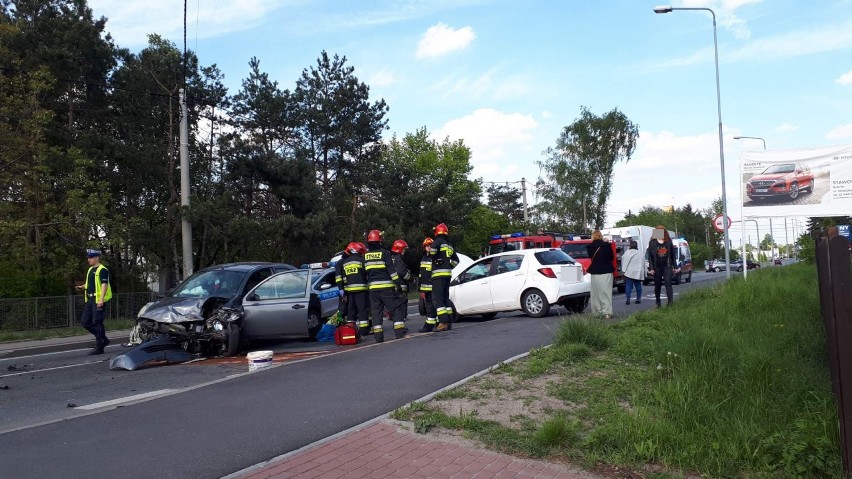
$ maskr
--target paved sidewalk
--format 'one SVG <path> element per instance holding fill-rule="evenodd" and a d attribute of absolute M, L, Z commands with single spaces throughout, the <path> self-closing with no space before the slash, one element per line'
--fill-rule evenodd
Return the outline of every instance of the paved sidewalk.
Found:
<path fill-rule="evenodd" d="M 464 444 L 460 441 L 442 440 L 432 436 L 414 433 L 406 430 L 394 421 L 386 419 L 326 442 L 281 457 L 259 467 L 248 470 L 245 474 L 228 476 L 244 479 L 291 478 L 307 479 L 414 478 L 426 479 L 521 478 L 595 479 L 603 477 L 561 464 L 522 459 Z"/>

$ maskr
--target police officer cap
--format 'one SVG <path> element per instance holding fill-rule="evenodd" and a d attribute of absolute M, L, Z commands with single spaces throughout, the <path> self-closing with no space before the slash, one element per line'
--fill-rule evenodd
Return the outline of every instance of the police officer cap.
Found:
<path fill-rule="evenodd" d="M 86 251 L 87 253 L 87 257 L 91 258 L 92 257 L 99 257 L 102 255 L 100 250 L 94 249 L 88 249 Z"/>

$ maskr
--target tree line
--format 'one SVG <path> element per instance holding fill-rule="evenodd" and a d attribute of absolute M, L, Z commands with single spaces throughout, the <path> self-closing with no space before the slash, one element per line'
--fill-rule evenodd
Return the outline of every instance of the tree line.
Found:
<path fill-rule="evenodd" d="M 494 233 L 544 228 L 577 229 L 584 225 L 602 228 L 615 163 L 632 157 L 639 129 L 617 108 L 599 117 L 582 106 L 580 119 L 567 126 L 539 164 L 543 176 L 536 181 L 538 198 L 525 223 L 519 187 L 486 184 L 472 177 L 471 152 L 462 140 L 434 140 L 425 127 L 386 140 L 389 107 L 383 99 L 371 98 L 369 85 L 359 80 L 346 57 L 321 51 L 315 63 L 305 68 L 289 89 L 263 71 L 259 58 L 250 58 L 239 91 L 229 92 L 216 64 L 202 65 L 193 51 L 180 51 L 174 43 L 152 32 L 146 47 L 135 53 L 116 44 L 107 31 L 107 18 L 95 18 L 85 0 L 0 0 L 0 245 L 0 297 L 22 297 L 71 293 L 83 270 L 83 251 L 90 246 L 103 250 L 118 291 L 139 291 L 155 276 L 165 288 L 182 276 L 181 217 L 193 223 L 193 269 L 230 261 L 265 260 L 297 264 L 325 260 L 350 241 L 363 239 L 367 229 L 383 229 L 386 239 L 404 238 L 412 247 L 406 259 L 416 268 L 421 240 L 440 222 L 450 225 L 450 237 L 460 251 L 476 256 Z M 180 205 L 179 126 L 181 119 L 178 91 L 185 88 L 188 108 L 191 206 Z"/>

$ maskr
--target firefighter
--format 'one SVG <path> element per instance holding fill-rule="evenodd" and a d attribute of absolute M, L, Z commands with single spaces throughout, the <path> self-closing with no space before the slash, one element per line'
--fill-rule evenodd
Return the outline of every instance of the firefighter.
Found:
<path fill-rule="evenodd" d="M 405 336 L 408 330 L 405 326 L 404 317 L 400 308 L 400 302 L 398 293 L 401 289 L 398 283 L 399 276 L 392 261 L 390 252 L 382 247 L 382 233 L 378 230 L 371 230 L 368 234 L 368 251 L 364 255 L 369 294 L 370 306 L 374 323 L 372 327 L 372 331 L 376 342 L 381 343 L 384 339 L 382 323 L 383 318 L 382 313 L 384 308 L 391 312 L 395 337 L 399 339 Z"/>
<path fill-rule="evenodd" d="M 345 322 L 348 314 L 348 306 L 349 296 L 345 290 L 345 274 L 342 267 L 344 262 L 351 253 L 349 251 L 349 246 L 353 243 L 349 243 L 343 250 L 341 253 L 341 258 L 334 264 L 335 274 L 335 282 L 340 294 L 338 309 L 338 313 Z"/>
<path fill-rule="evenodd" d="M 367 248 L 361 243 L 352 242 L 347 245 L 344 253 L 345 257 L 338 262 L 338 268 L 341 273 L 342 281 L 338 280 L 338 285 L 344 290 L 347 306 L 346 316 L 347 321 L 356 323 L 360 333 L 363 337 L 369 333 L 369 324 L 368 291 L 364 260 L 364 254 Z"/>
<path fill-rule="evenodd" d="M 399 277 L 395 282 L 399 287 L 398 293 L 400 302 L 399 306 L 404 321 L 407 320 L 407 312 L 409 283 L 411 279 L 411 273 L 407 267 L 404 260 L 404 255 L 409 246 L 404 240 L 399 239 L 394 241 L 391 248 L 391 257 L 397 273 Z"/>
<path fill-rule="evenodd" d="M 434 227 L 435 238 L 431 246 L 430 254 L 432 259 L 431 277 L 432 281 L 432 297 L 436 312 L 438 323 L 436 331 L 444 331 L 452 329 L 452 309 L 449 298 L 449 285 L 453 267 L 458 264 L 458 256 L 453 247 L 447 241 L 448 231 L 446 224 L 442 223 Z"/>
<path fill-rule="evenodd" d="M 428 237 L 423 240 L 423 244 L 424 254 L 420 261 L 419 280 L 419 290 L 420 298 L 424 303 L 426 318 L 424 325 L 418 332 L 431 332 L 437 324 L 437 318 L 435 306 L 433 303 L 431 271 L 432 269 L 432 258 L 430 253 L 433 242 L 432 238 Z"/>

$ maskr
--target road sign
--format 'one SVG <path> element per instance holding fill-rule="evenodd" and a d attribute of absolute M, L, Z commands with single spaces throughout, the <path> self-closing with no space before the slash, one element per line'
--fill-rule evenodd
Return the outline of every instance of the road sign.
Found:
<path fill-rule="evenodd" d="M 719 232 L 723 232 L 725 228 L 723 218 L 726 218 L 720 214 L 713 218 L 713 225 L 715 229 Z M 730 218 L 731 217 L 727 217 L 727 226 L 729 229 L 732 223 Z"/>

